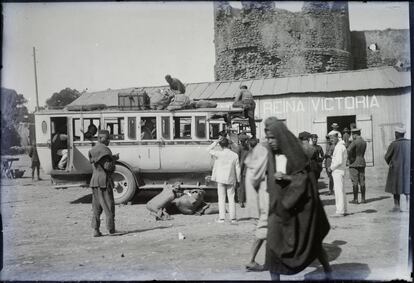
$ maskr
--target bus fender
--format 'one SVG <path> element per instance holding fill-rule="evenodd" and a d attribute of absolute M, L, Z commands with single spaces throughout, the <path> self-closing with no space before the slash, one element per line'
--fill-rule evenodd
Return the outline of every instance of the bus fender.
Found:
<path fill-rule="evenodd" d="M 139 184 L 138 179 L 135 173 L 135 172 L 132 168 L 132 166 L 127 163 L 123 161 L 117 160 L 115 164 L 121 165 L 125 167 L 129 170 L 131 171 L 135 181 L 138 188 L 139 190 Z"/>

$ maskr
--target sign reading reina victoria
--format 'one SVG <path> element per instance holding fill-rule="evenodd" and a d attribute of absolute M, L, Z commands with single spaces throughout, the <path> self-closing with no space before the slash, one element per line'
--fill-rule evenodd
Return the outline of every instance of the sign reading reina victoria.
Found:
<path fill-rule="evenodd" d="M 380 106 L 378 101 L 375 95 L 371 96 L 350 96 L 344 97 L 310 98 L 310 103 L 308 103 L 309 99 L 276 99 L 263 101 L 262 108 L 263 113 L 273 113 L 277 114 L 286 113 L 307 112 L 314 111 L 312 112 L 331 111 L 363 109 L 370 109 L 375 107 L 379 108 Z"/>

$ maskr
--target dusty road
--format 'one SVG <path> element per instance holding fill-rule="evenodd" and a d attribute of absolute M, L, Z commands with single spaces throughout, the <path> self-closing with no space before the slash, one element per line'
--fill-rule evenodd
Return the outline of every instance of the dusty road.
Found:
<path fill-rule="evenodd" d="M 150 193 L 138 194 L 132 205 L 116 206 L 116 224 L 118 230 L 128 231 L 124 236 L 93 238 L 90 226 L 91 206 L 91 196 L 88 188 L 72 188 L 58 191 L 52 187 L 49 177 L 41 173 L 44 180 L 31 183 L 29 161 L 27 156 L 21 156 L 17 166 L 27 170 L 24 178 L 13 180 L 2 179 L 1 192 L 1 209 L 3 225 L 3 269 L 1 273 L 1 280 L 195 280 L 266 280 L 270 278 L 268 272 L 255 273 L 245 272 L 244 265 L 248 261 L 250 246 L 253 239 L 254 222 L 245 219 L 246 210 L 237 206 L 238 225 L 220 224 L 213 222 L 217 215 L 195 216 L 175 215 L 172 221 L 158 222 L 151 218 L 144 204 L 152 197 Z M 409 279 L 407 267 L 409 214 L 402 198 L 402 213 L 390 213 L 393 203 L 392 196 L 384 192 L 386 169 L 377 171 L 367 168 L 367 205 L 348 205 L 351 215 L 344 218 L 329 218 L 332 228 L 324 242 L 336 279 L 368 279 L 372 280 Z M 322 275 L 320 265 L 316 262 L 296 276 L 282 276 L 282 280 L 319 279 Z M 328 215 L 334 215 L 334 197 L 326 195 L 326 176 L 322 174 L 320 193 Z M 346 178 L 348 200 L 352 198 L 350 181 Z M 263 248 L 258 255 L 257 261 L 263 264 L 264 254 Z M 177 239 L 180 231 L 186 236 L 184 240 Z"/>

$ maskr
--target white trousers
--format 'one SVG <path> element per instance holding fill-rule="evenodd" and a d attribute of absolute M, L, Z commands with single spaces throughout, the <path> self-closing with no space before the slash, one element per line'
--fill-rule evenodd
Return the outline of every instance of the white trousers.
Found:
<path fill-rule="evenodd" d="M 63 150 L 58 150 L 57 154 L 62 156 L 58 164 L 58 168 L 61 169 L 65 169 L 68 157 L 68 150 L 66 149 L 61 149 Z"/>
<path fill-rule="evenodd" d="M 334 189 L 336 208 L 336 213 L 339 214 L 344 214 L 347 212 L 347 208 L 346 193 L 344 187 L 344 179 L 345 171 L 343 170 L 337 170 L 339 169 L 332 171 L 332 175 L 334 184 Z"/>
<path fill-rule="evenodd" d="M 226 194 L 228 199 L 229 205 L 229 209 L 230 219 L 232 220 L 236 220 L 236 215 L 235 194 L 235 184 L 229 184 L 217 183 L 218 195 L 219 217 L 219 219 L 225 219 L 225 214 L 226 210 L 225 206 L 226 200 Z"/>

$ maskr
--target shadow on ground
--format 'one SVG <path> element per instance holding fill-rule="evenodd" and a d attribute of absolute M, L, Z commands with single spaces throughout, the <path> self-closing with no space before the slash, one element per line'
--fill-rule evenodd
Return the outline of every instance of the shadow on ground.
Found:
<path fill-rule="evenodd" d="M 328 256 L 328 261 L 330 262 L 336 260 L 340 255 L 342 251 L 342 248 L 339 246 L 345 245 L 348 243 L 345 241 L 340 240 L 336 240 L 331 243 L 323 243 L 323 247 L 326 252 Z M 309 266 L 313 267 L 317 267 L 321 266 L 321 263 L 317 259 Z"/>
<path fill-rule="evenodd" d="M 371 272 L 367 264 L 359 263 L 345 263 L 341 264 L 337 264 L 331 265 L 333 271 L 332 274 L 332 280 L 363 280 L 367 278 Z M 305 274 L 304 280 L 323 280 L 325 276 L 324 272 L 321 266 L 315 270 L 309 273 Z"/>
<path fill-rule="evenodd" d="M 382 196 L 374 198 L 366 199 L 366 203 L 370 203 L 378 201 L 385 199 L 392 198 L 389 196 Z M 327 206 L 330 205 L 335 205 L 335 200 L 334 196 L 331 197 L 333 197 L 332 199 L 328 199 L 322 200 L 323 205 Z M 348 204 L 349 202 L 352 199 L 347 199 Z M 363 204 L 359 204 L 360 206 L 365 205 Z"/>

